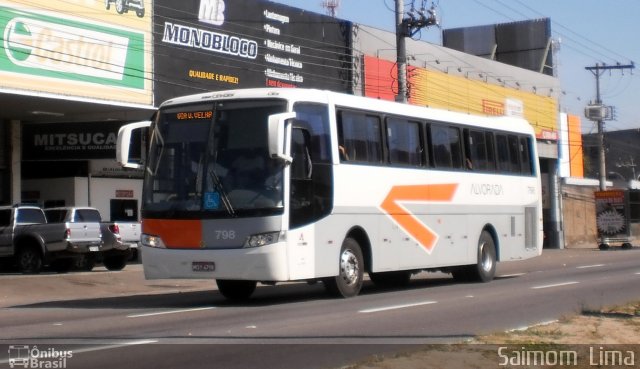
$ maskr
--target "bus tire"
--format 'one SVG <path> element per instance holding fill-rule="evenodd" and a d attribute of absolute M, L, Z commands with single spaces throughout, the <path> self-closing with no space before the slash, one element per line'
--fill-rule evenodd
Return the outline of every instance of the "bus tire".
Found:
<path fill-rule="evenodd" d="M 477 264 L 456 267 L 451 270 L 452 275 L 455 280 L 465 282 L 488 282 L 494 279 L 496 268 L 497 256 L 494 239 L 489 232 L 483 231 L 478 241 L 477 254 Z"/>
<path fill-rule="evenodd" d="M 234 280 L 216 280 L 219 292 L 226 298 L 230 300 L 237 301 L 241 301 L 248 300 L 256 289 L 257 283 L 256 281 Z"/>
<path fill-rule="evenodd" d="M 364 260 L 360 246 L 356 240 L 350 237 L 345 239 L 341 247 L 339 262 L 339 274 L 334 277 L 325 279 L 324 282 L 326 288 L 329 293 L 337 297 L 347 298 L 357 296 L 362 288 L 364 277 Z"/>

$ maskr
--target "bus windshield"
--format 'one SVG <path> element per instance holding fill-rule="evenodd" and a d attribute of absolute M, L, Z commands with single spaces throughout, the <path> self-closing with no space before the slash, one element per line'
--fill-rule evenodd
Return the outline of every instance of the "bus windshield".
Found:
<path fill-rule="evenodd" d="M 175 106 L 160 111 L 152 132 L 149 158 L 145 175 L 143 206 L 146 217 L 165 218 L 218 218 L 280 214 L 283 210 L 283 185 L 282 180 L 284 167 L 282 161 L 270 158 L 268 152 L 267 126 L 268 116 L 285 111 L 287 103 L 283 100 L 226 101 Z"/>

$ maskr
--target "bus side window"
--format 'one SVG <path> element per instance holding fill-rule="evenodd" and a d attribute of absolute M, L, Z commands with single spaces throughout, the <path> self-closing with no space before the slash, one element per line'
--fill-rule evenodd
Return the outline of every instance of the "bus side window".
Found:
<path fill-rule="evenodd" d="M 431 149 L 435 167 L 445 169 L 458 169 L 462 168 L 462 152 L 460 132 L 458 128 L 434 124 L 431 127 Z"/>
<path fill-rule="evenodd" d="M 489 132 L 485 132 L 485 138 L 487 153 L 487 170 L 493 172 L 496 170 L 496 157 L 495 150 L 494 137 L 493 133 Z"/>
<path fill-rule="evenodd" d="M 521 170 L 520 159 L 520 145 L 517 136 L 513 135 L 508 136 L 509 149 L 511 168 L 511 172 L 516 174 L 520 174 Z"/>
<path fill-rule="evenodd" d="M 380 163 L 382 158 L 381 122 L 379 117 L 358 112 L 340 111 L 339 142 L 344 149 L 344 156 L 342 160 L 367 163 Z"/>
<path fill-rule="evenodd" d="M 389 154 L 389 164 L 407 165 L 417 167 L 423 167 L 423 148 L 420 131 L 420 125 L 419 123 L 397 118 L 387 118 L 387 142 Z"/>
<path fill-rule="evenodd" d="M 484 144 L 484 138 L 482 132 L 474 131 L 468 129 L 464 129 L 465 157 L 465 165 L 466 169 L 471 170 L 479 171 L 483 170 L 486 159 L 486 153 L 483 146 Z"/>
<path fill-rule="evenodd" d="M 465 129 L 465 144 L 467 159 L 467 168 L 479 171 L 491 172 L 495 170 L 495 163 L 493 145 L 493 137 L 491 133 L 478 130 Z"/>
<path fill-rule="evenodd" d="M 436 125 L 431 125 L 431 145 L 433 161 L 436 168 L 449 168 L 452 166 L 451 159 L 451 153 L 449 152 L 449 148 L 447 144 L 448 140 L 448 137 L 445 130 L 441 127 Z"/>
<path fill-rule="evenodd" d="M 497 151 L 498 167 L 499 171 L 504 173 L 510 171 L 510 167 L 509 152 L 507 136 L 502 134 L 496 134 L 496 147 Z"/>
<path fill-rule="evenodd" d="M 522 174 L 529 175 L 533 174 L 533 167 L 531 161 L 531 151 L 530 140 L 526 137 L 520 137 L 520 149 L 522 169 Z"/>

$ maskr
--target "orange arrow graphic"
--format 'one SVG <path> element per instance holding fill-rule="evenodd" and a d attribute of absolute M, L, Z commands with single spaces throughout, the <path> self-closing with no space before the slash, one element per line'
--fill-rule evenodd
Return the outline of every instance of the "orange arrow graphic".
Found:
<path fill-rule="evenodd" d="M 430 185 L 418 185 L 396 186 L 391 189 L 381 205 L 381 207 L 393 220 L 424 247 L 428 253 L 431 253 L 437 240 L 438 235 L 417 219 L 403 207 L 398 203 L 408 201 L 421 201 L 419 202 L 430 201 L 451 202 L 459 184 L 432 184 Z"/>

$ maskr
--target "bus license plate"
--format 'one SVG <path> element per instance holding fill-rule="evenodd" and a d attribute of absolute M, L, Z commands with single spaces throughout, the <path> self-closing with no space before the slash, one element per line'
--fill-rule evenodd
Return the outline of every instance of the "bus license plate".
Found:
<path fill-rule="evenodd" d="M 213 262 L 196 261 L 192 262 L 192 271 L 195 272 L 211 272 L 215 271 L 215 263 Z"/>

